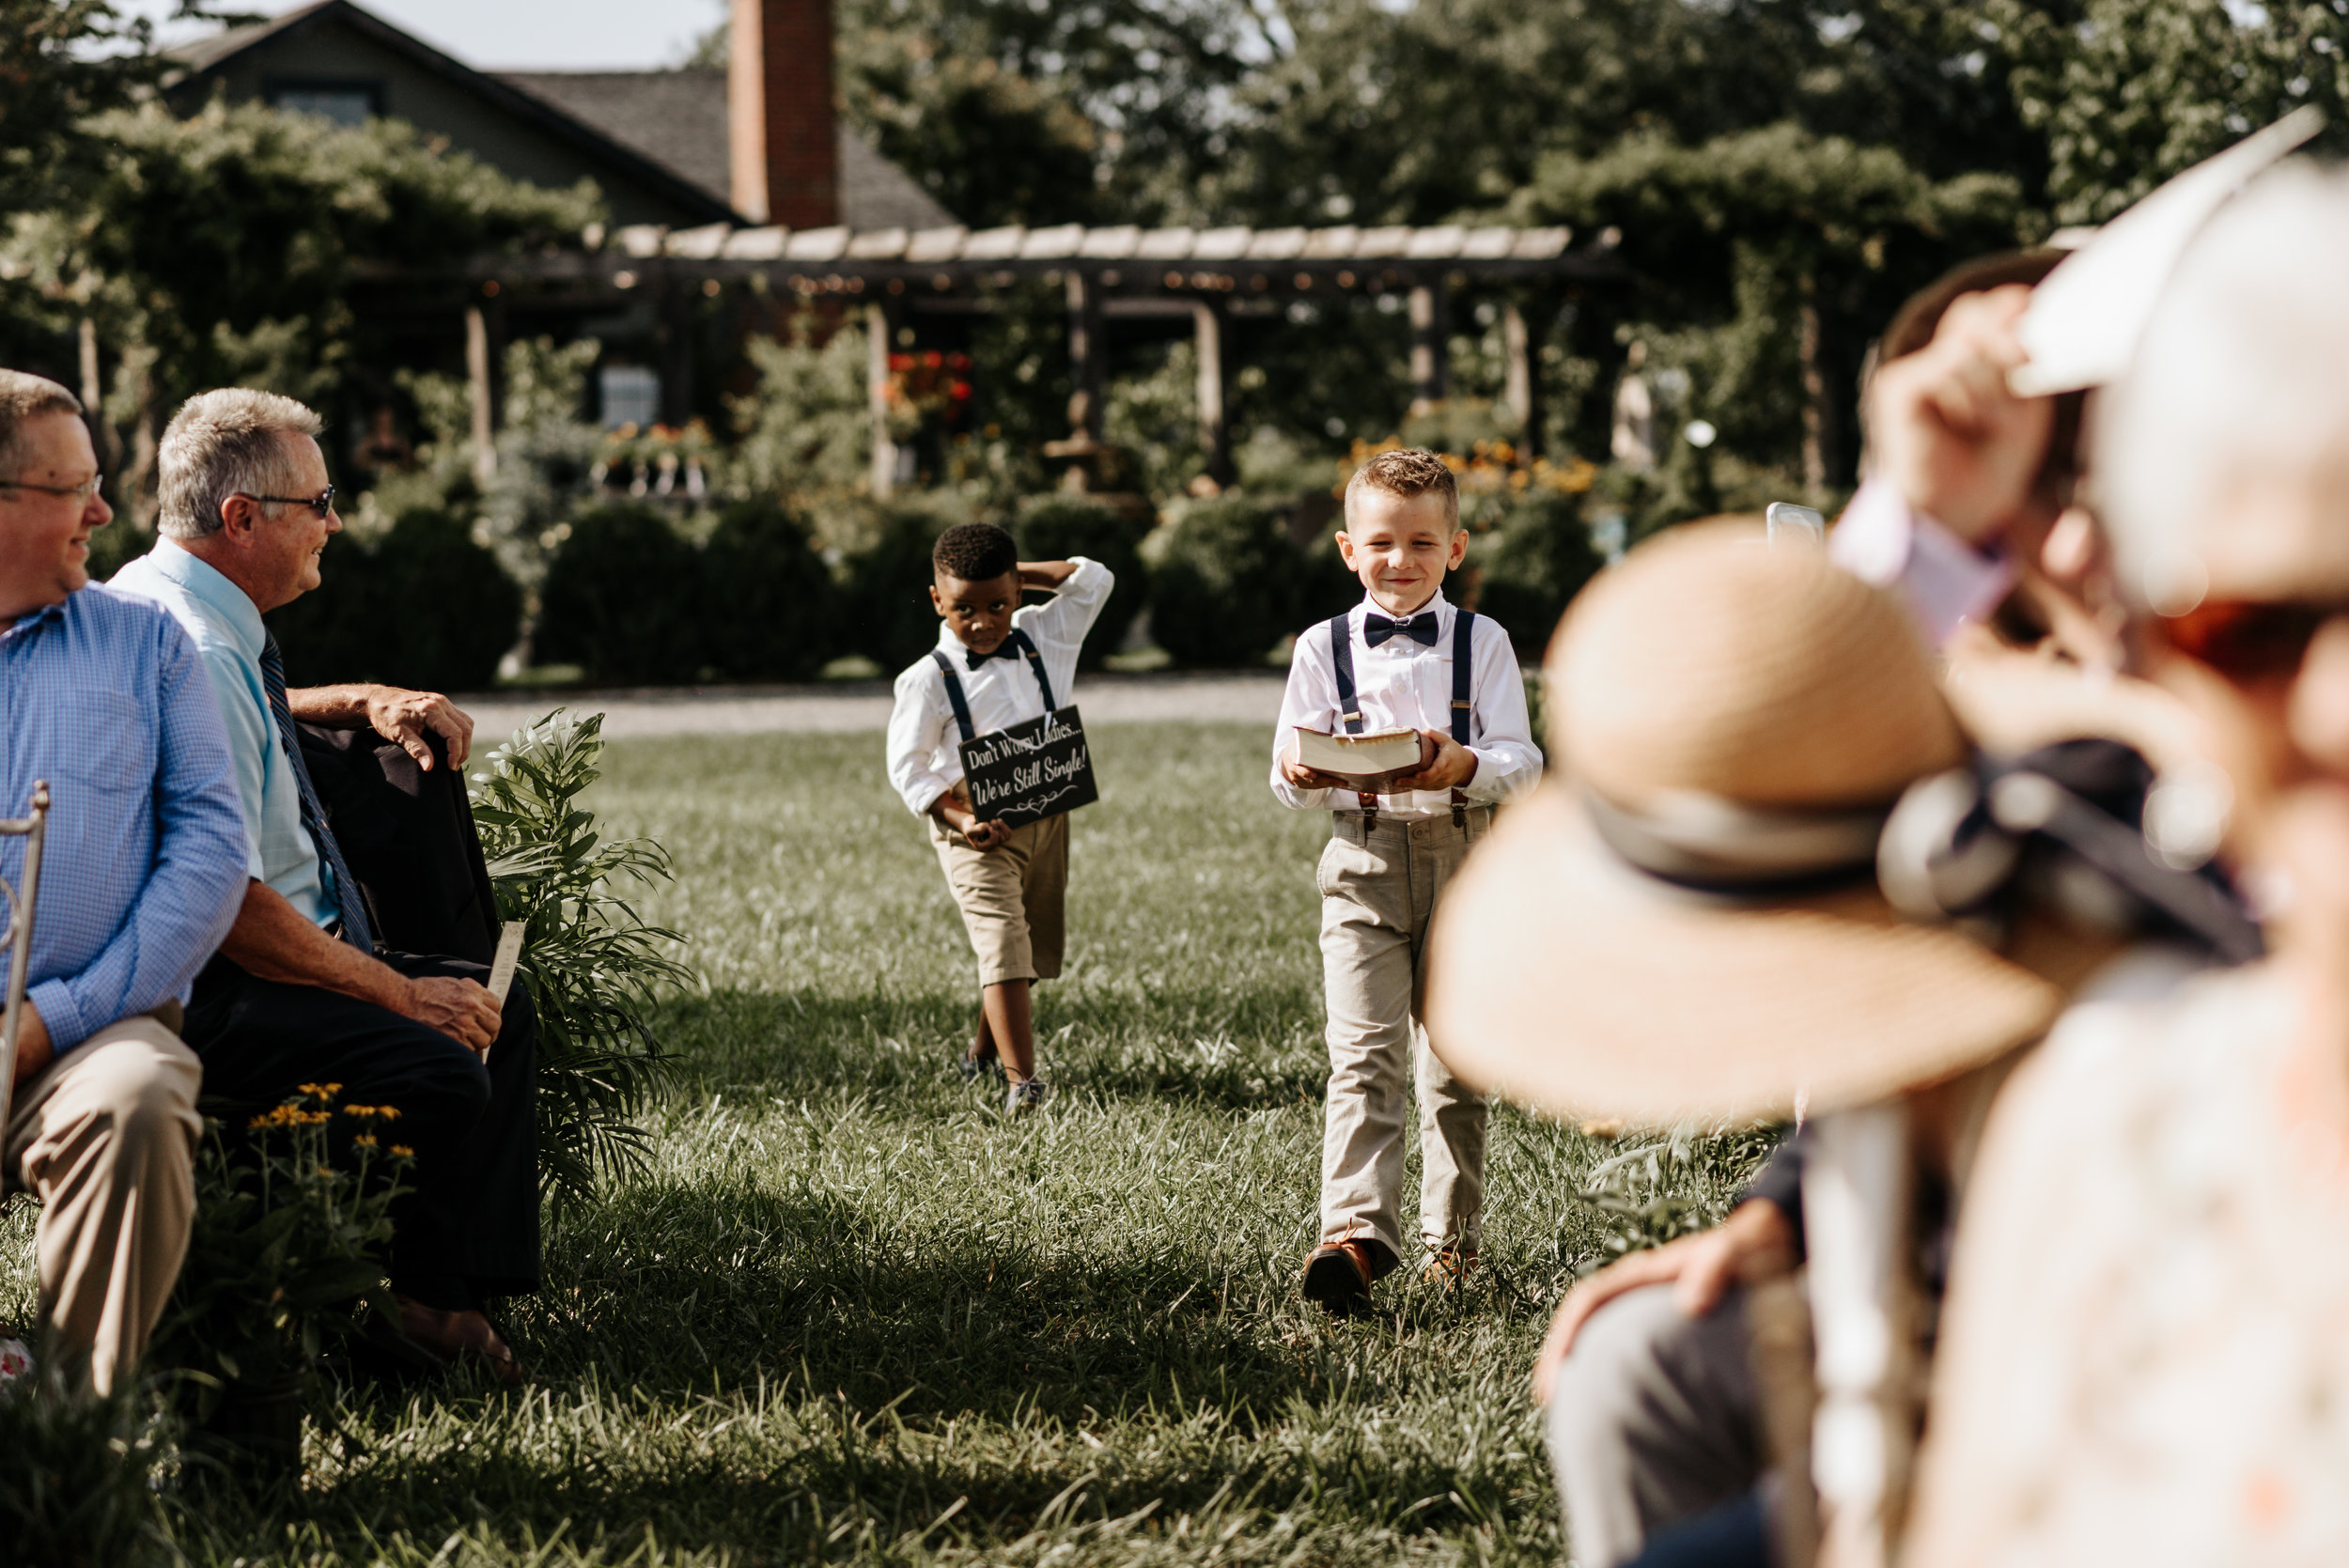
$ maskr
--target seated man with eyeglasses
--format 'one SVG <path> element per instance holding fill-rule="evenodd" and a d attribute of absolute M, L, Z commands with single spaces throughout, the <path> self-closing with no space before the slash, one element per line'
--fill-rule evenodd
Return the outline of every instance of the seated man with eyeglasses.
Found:
<path fill-rule="evenodd" d="M 190 984 L 227 927 L 242 880 L 242 831 L 228 753 L 202 669 L 185 633 L 152 607 L 87 584 L 88 536 L 111 519 L 80 402 L 60 384 L 0 368 L 0 816 L 22 819 L 40 784 L 50 795 L 35 907 L 11 912 L 33 924 L 1 1177 L 42 1202 L 34 1239 L 43 1316 L 72 1368 L 102 1394 L 127 1382 L 176 1282 L 190 1237 L 200 1063 L 174 1032 Z M 30 841 L 0 837 L 0 875 L 22 895 Z"/>
<path fill-rule="evenodd" d="M 186 1037 L 204 1061 L 207 1091 L 261 1109 L 307 1082 L 337 1082 L 346 1103 L 397 1108 L 397 1141 L 413 1149 L 412 1188 L 395 1208 L 390 1272 L 406 1338 L 440 1358 L 476 1358 L 505 1383 L 521 1381 L 519 1363 L 482 1311 L 490 1296 L 535 1290 L 539 1265 L 535 1103 L 535 1016 L 521 987 L 500 1008 L 475 963 L 379 950 L 362 888 L 346 864 L 301 753 L 296 722 L 373 728 L 432 767 L 426 729 L 445 739 L 450 767 L 462 766 L 473 724 L 442 695 L 363 684 L 288 691 L 280 651 L 261 616 L 319 585 L 319 553 L 340 525 L 312 410 L 277 395 L 230 387 L 197 396 L 177 411 L 160 443 L 160 536 L 154 549 L 118 572 L 111 586 L 158 600 L 189 632 L 209 673 L 237 768 L 249 842 L 249 878 L 235 924 L 194 986 Z"/>

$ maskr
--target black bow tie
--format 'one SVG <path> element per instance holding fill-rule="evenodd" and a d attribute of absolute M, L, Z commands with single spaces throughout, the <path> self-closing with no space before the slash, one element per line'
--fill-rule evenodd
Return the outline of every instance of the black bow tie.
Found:
<path fill-rule="evenodd" d="M 1438 617 L 1433 611 L 1426 611 L 1408 620 L 1390 619 L 1374 613 L 1366 614 L 1363 634 L 1366 644 L 1375 648 L 1396 635 L 1408 636 L 1423 645 L 1433 646 L 1439 640 Z"/>
<path fill-rule="evenodd" d="M 1013 660 L 1019 657 L 1020 649 L 1007 638 L 991 652 L 982 653 L 974 649 L 966 648 L 965 656 L 969 669 L 974 672 L 980 670 L 986 662 L 992 659 Z"/>

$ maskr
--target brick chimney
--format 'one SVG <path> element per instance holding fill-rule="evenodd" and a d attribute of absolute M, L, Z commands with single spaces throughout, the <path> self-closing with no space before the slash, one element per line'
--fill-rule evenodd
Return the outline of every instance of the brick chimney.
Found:
<path fill-rule="evenodd" d="M 832 88 L 832 39 L 831 0 L 732 0 L 728 95 L 732 204 L 749 219 L 798 228 L 826 227 L 839 222 L 837 149 Z"/>

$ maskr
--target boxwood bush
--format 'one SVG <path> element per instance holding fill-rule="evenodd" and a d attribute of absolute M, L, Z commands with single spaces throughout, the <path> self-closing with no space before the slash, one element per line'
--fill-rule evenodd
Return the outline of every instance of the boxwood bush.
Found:
<path fill-rule="evenodd" d="M 474 541 L 467 525 L 443 511 L 418 507 L 403 513 L 381 539 L 371 547 L 337 537 L 322 557 L 320 587 L 272 613 L 269 619 L 285 653 L 289 683 L 298 686 L 365 680 L 441 691 L 481 690 L 493 683 L 499 660 L 519 638 L 522 595 L 490 550 Z"/>
<path fill-rule="evenodd" d="M 723 510 L 702 551 L 701 567 L 708 615 L 702 627 L 705 657 L 720 677 L 736 680 L 806 680 L 847 648 L 843 598 L 802 518 L 771 500 L 740 502 Z"/>
<path fill-rule="evenodd" d="M 1015 533 L 1023 560 L 1057 560 L 1083 554 L 1112 570 L 1116 582 L 1108 602 L 1083 643 L 1079 667 L 1095 670 L 1109 654 L 1117 651 L 1148 598 L 1147 570 L 1139 547 L 1155 520 L 1146 509 L 1121 509 L 1093 496 L 1056 494 L 1033 499 L 1022 507 Z"/>
<path fill-rule="evenodd" d="M 592 682 L 630 685 L 675 684 L 693 681 L 706 662 L 704 628 L 735 611 L 724 599 L 706 596 L 701 558 L 660 512 L 641 505 L 611 505 L 587 510 L 577 519 L 545 579 L 536 655 L 542 663 L 577 663 Z"/>
<path fill-rule="evenodd" d="M 1294 543 L 1283 513 L 1251 497 L 1235 492 L 1184 505 L 1148 537 L 1143 551 L 1151 570 L 1151 635 L 1180 665 L 1241 666 L 1260 664 L 1285 637 L 1343 609 L 1357 595 L 1344 574 L 1333 543 L 1318 536 L 1302 548 Z"/>
<path fill-rule="evenodd" d="M 1602 564 L 1592 546 L 1575 496 L 1539 492 L 1516 501 L 1493 528 L 1473 537 L 1466 565 L 1477 574 L 1476 608 L 1506 629 L 1520 661 L 1539 662 L 1568 603 Z"/>

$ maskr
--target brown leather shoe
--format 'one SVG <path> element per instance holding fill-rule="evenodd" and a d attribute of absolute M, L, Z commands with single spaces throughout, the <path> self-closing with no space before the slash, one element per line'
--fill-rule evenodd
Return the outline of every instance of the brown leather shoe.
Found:
<path fill-rule="evenodd" d="M 436 1310 L 408 1296 L 396 1296 L 403 1336 L 445 1361 L 473 1360 L 481 1363 L 501 1385 L 510 1388 L 521 1387 L 527 1380 L 518 1359 L 481 1312 Z"/>
<path fill-rule="evenodd" d="M 1346 1315 L 1370 1302 L 1372 1281 L 1381 1270 L 1371 1242 L 1352 1239 L 1322 1243 L 1307 1258 L 1300 1286 L 1303 1298 L 1318 1303 L 1334 1315 Z"/>
<path fill-rule="evenodd" d="M 1466 1284 L 1478 1265 L 1478 1252 L 1475 1247 L 1448 1248 L 1434 1251 L 1422 1274 L 1426 1282 L 1452 1285 Z"/>

